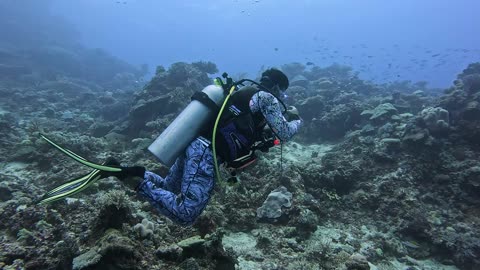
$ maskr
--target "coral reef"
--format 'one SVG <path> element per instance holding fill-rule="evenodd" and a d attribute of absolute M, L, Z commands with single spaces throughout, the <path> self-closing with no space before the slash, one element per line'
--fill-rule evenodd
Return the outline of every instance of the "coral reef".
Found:
<path fill-rule="evenodd" d="M 218 183 L 210 203 L 196 223 L 190 227 L 176 226 L 114 178 L 101 179 L 77 196 L 46 205 L 36 205 L 36 201 L 44 192 L 68 179 L 87 173 L 87 169 L 59 153 L 39 138 L 38 131 L 43 131 L 55 140 L 90 160 L 100 162 L 111 155 L 128 164 L 140 164 L 164 176 L 168 169 L 154 161 L 145 149 L 157 134 L 161 132 L 189 101 L 192 94 L 211 83 L 211 75 L 219 70 L 212 62 L 175 63 L 168 67 L 157 67 L 155 76 L 143 86 L 139 81 L 149 68 L 131 66 L 102 51 L 62 44 L 48 44 L 26 49 L 22 57 L 12 48 L 0 47 L 0 96 L 0 148 L 0 261 L 1 269 L 367 269 L 478 269 L 480 249 L 480 183 L 480 63 L 471 64 L 459 75 L 453 86 L 442 93 L 427 88 L 425 84 L 401 81 L 380 85 L 363 80 L 349 67 L 334 65 L 329 67 L 305 66 L 299 62 L 281 66 L 292 80 L 286 103 L 297 107 L 306 124 L 294 141 L 259 154 L 257 162 L 246 170 L 237 172 L 238 183 L 231 185 Z M 31 37 L 41 41 L 44 32 Z"/>
<path fill-rule="evenodd" d="M 173 120 L 172 116 L 178 114 L 181 108 L 185 107 L 189 102 L 194 92 L 199 91 L 212 82 L 207 73 L 217 70 L 215 64 L 200 62 L 189 64 L 180 62 L 174 64 L 167 70 L 163 68 L 157 68 L 157 73 L 141 92 L 136 94 L 134 103 L 129 113 L 129 119 L 125 133 L 134 138 L 140 136 L 142 133 L 149 134 L 165 129 L 170 121 L 162 121 L 165 115 L 170 115 L 169 120 Z"/>

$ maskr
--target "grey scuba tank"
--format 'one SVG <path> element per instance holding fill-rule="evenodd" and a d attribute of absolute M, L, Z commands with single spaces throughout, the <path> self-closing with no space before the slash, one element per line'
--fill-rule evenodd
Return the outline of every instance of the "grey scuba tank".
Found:
<path fill-rule="evenodd" d="M 220 107 L 226 98 L 227 94 L 221 86 L 213 85 L 209 85 L 200 92 L 196 92 L 192 98 L 192 100 L 189 104 L 175 119 L 157 138 L 147 149 L 160 160 L 166 166 L 171 167 L 179 155 L 183 153 L 188 145 L 197 137 L 204 127 L 214 120 Z"/>

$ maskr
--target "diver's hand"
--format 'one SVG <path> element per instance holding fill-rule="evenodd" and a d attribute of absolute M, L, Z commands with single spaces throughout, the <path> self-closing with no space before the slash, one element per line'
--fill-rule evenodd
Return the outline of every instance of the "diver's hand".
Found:
<path fill-rule="evenodd" d="M 116 177 L 123 183 L 129 187 L 133 189 L 137 188 L 138 185 L 143 181 L 146 169 L 142 166 L 138 166 L 126 167 L 120 166 L 118 167 L 122 169 L 121 172 L 109 172 L 110 176 L 114 176 Z"/>
<path fill-rule="evenodd" d="M 285 116 L 287 120 L 288 121 L 299 120 L 301 119 L 299 115 L 299 113 L 296 107 L 292 106 L 289 106 L 287 112 L 286 110 Z"/>
<path fill-rule="evenodd" d="M 139 187 L 140 183 L 142 183 L 144 179 L 137 176 L 130 176 L 120 180 L 120 181 L 128 187 L 135 190 Z"/>

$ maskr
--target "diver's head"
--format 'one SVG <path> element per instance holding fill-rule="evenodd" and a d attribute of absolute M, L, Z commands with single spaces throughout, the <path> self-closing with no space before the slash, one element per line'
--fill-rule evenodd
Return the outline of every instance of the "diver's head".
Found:
<path fill-rule="evenodd" d="M 270 92 L 278 97 L 283 96 L 283 94 L 287 89 L 289 85 L 289 81 L 287 77 L 283 72 L 279 70 L 274 68 L 270 68 L 262 73 L 262 76 L 260 80 L 260 84 L 264 87 L 268 89 Z"/>

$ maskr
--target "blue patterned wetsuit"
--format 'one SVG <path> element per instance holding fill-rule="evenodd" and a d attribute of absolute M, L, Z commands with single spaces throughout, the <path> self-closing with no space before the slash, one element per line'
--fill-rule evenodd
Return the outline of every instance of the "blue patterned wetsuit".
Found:
<path fill-rule="evenodd" d="M 215 178 L 213 156 L 209 141 L 202 137 L 198 137 L 187 148 L 184 154 L 177 158 L 175 164 L 171 167 L 168 175 L 164 178 L 149 171 L 145 172 L 144 179 L 139 187 L 139 193 L 148 200 L 163 214 L 179 224 L 186 225 L 191 225 L 201 213 L 206 206 L 210 198 L 214 186 Z M 302 120 L 296 120 L 289 122 L 283 117 L 278 100 L 272 94 L 262 91 L 260 91 L 251 98 L 249 105 L 252 112 L 261 112 L 270 126 L 282 141 L 287 141 L 295 134 L 301 125 Z"/>

